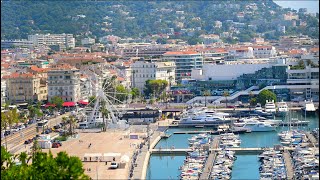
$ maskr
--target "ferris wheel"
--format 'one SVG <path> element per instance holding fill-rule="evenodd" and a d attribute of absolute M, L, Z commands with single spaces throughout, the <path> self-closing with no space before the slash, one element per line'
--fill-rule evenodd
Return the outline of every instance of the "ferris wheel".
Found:
<path fill-rule="evenodd" d="M 108 112 L 107 122 L 108 120 L 108 126 L 116 124 L 120 121 L 119 120 L 126 111 L 127 106 L 131 101 L 131 96 L 127 93 L 120 93 L 116 91 L 116 76 L 104 75 L 105 69 L 104 65 L 90 65 L 82 68 L 81 72 L 86 75 L 89 81 L 89 89 L 93 90 L 91 92 L 94 97 L 87 105 L 91 112 L 90 114 L 86 113 L 81 114 L 87 114 L 87 122 L 94 122 L 92 123 L 101 122 L 98 119 L 102 113 L 103 109 Z"/>

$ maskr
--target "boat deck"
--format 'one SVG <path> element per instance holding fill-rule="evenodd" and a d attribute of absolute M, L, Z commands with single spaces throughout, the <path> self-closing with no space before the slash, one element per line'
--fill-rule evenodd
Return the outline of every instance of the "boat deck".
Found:
<path fill-rule="evenodd" d="M 212 169 L 214 163 L 216 158 L 217 152 L 215 151 L 210 151 L 209 157 L 208 158 L 204 167 L 203 173 L 201 174 L 200 179 L 209 179 L 210 177 L 210 176 Z M 219 137 L 215 137 L 213 141 L 210 146 L 210 149 L 217 149 L 219 147 L 219 143 L 220 143 Z"/>

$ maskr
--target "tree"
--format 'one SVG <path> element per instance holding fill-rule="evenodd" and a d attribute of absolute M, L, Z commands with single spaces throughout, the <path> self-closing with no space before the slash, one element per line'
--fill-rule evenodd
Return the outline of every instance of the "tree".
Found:
<path fill-rule="evenodd" d="M 37 151 L 30 157 L 24 152 L 19 155 L 14 156 L 8 152 L 4 147 L 1 147 L 1 178 L 4 179 L 85 179 L 85 180 L 89 179 L 89 176 L 85 175 L 81 160 L 78 157 L 70 156 L 65 152 L 59 152 L 55 159 L 50 151 L 48 153 Z M 13 161 L 18 160 L 22 163 L 20 165 L 16 165 Z M 26 163 L 32 158 L 32 163 L 30 164 Z"/>
<path fill-rule="evenodd" d="M 70 115 L 69 118 L 68 123 L 69 121 L 69 127 L 70 125 L 69 129 L 70 127 L 69 131 L 69 134 L 72 135 L 74 134 L 74 127 L 76 123 L 76 120 L 74 116 L 72 115 Z"/>
<path fill-rule="evenodd" d="M 131 92 L 132 98 L 133 99 L 134 99 L 138 97 L 139 97 L 140 93 L 139 89 L 137 88 L 132 88 L 130 94 Z"/>
<path fill-rule="evenodd" d="M 57 108 L 60 109 L 62 108 L 62 105 L 64 102 L 62 98 L 58 96 L 55 96 L 51 99 L 51 103 L 56 105 Z"/>
<path fill-rule="evenodd" d="M 205 107 L 207 107 L 207 96 L 210 96 L 211 94 L 209 90 L 205 90 L 203 93 L 203 96 L 205 96 Z"/>
<path fill-rule="evenodd" d="M 146 95 L 151 95 L 152 93 L 154 97 L 161 95 L 161 93 L 165 90 L 168 85 L 168 82 L 165 80 L 147 80 L 146 82 L 145 89 L 144 91 Z"/>
<path fill-rule="evenodd" d="M 227 97 L 230 95 L 228 91 L 225 91 L 223 94 L 223 95 L 225 98 L 226 108 L 227 106 Z"/>
<path fill-rule="evenodd" d="M 116 98 L 121 101 L 124 102 L 126 99 L 128 95 L 128 91 L 124 86 L 120 84 L 121 85 L 116 86 Z M 118 103 L 120 102 L 115 102 Z"/>
<path fill-rule="evenodd" d="M 8 112 L 1 112 L 1 130 L 7 130 L 8 126 L 9 126 L 8 117 Z M 7 148 L 7 136 L 5 136 L 5 140 L 6 150 Z"/>
<path fill-rule="evenodd" d="M 265 90 L 267 89 L 263 90 L 262 90 L 257 97 L 257 102 L 261 104 L 261 105 L 265 105 L 266 104 L 266 100 L 272 101 L 272 99 L 275 103 L 277 99 L 276 96 L 276 94 L 269 90 Z"/>
<path fill-rule="evenodd" d="M 103 131 L 106 131 L 106 127 L 107 127 L 105 120 L 105 117 L 108 117 L 109 113 L 110 113 L 106 107 L 106 103 L 103 99 L 103 101 L 101 101 L 101 109 L 100 110 L 102 114 L 103 120 Z"/>
<path fill-rule="evenodd" d="M 8 114 L 7 113 L 8 119 L 8 124 L 10 128 L 10 131 L 12 126 L 12 125 L 19 122 L 19 113 L 17 112 L 17 108 L 15 108 L 7 112 Z"/>

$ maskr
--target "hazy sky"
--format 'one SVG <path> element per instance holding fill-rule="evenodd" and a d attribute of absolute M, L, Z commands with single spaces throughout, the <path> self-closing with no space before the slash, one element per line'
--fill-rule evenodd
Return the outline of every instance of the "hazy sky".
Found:
<path fill-rule="evenodd" d="M 300 8 L 307 8 L 309 13 L 319 13 L 319 0 L 274 0 L 274 2 L 281 6 L 285 8 L 289 8 L 297 10 Z"/>

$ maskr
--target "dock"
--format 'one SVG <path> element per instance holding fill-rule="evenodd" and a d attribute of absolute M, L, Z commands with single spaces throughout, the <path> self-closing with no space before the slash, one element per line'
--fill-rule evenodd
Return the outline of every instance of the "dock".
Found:
<path fill-rule="evenodd" d="M 306 132 L 306 134 L 309 140 L 314 147 L 317 146 L 318 146 L 318 142 L 314 136 L 314 134 L 313 136 L 310 132 Z"/>
<path fill-rule="evenodd" d="M 280 121 L 279 126 L 307 126 L 309 123 L 309 121 L 304 121 L 302 122 L 281 122 Z"/>
<path fill-rule="evenodd" d="M 209 157 L 208 158 L 206 162 L 204 167 L 203 172 L 200 177 L 200 179 L 209 179 L 210 177 L 211 171 L 212 173 L 212 168 L 216 158 L 217 152 L 215 151 L 210 151 Z M 213 141 L 210 146 L 210 149 L 217 149 L 219 147 L 219 143 L 220 143 L 219 137 L 215 137 Z"/>
<path fill-rule="evenodd" d="M 288 150 L 284 150 L 283 155 L 285 163 L 287 175 L 287 179 L 290 180 L 292 180 L 294 176 L 292 175 L 294 175 L 292 162 L 291 157 L 291 156 Z"/>
<path fill-rule="evenodd" d="M 207 135 L 207 133 L 211 134 L 213 132 L 211 131 L 176 131 L 178 132 L 173 132 L 173 134 L 199 134 L 206 133 Z"/>
<path fill-rule="evenodd" d="M 213 151 L 218 151 L 225 150 L 234 151 L 242 153 L 259 153 L 268 150 L 273 150 L 273 147 L 269 148 L 224 148 L 226 149 L 218 148 L 211 148 L 208 150 Z M 168 149 L 158 148 L 156 149 L 150 149 L 150 153 L 153 154 L 186 154 L 187 152 L 191 152 L 194 151 L 190 148 L 177 149 L 175 148 Z M 293 150 L 293 148 L 289 148 L 288 146 L 287 150 Z"/>

